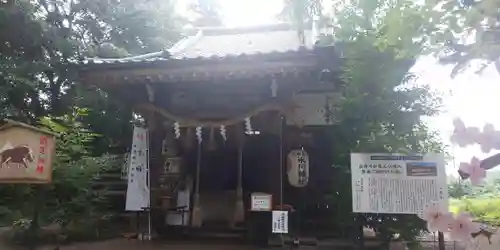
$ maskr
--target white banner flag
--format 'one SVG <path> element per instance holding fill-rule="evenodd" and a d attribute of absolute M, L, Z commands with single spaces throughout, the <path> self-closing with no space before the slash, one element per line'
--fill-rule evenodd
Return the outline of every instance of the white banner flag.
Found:
<path fill-rule="evenodd" d="M 132 148 L 130 154 L 128 170 L 128 182 L 126 198 L 126 204 L 125 211 L 143 211 L 145 207 L 149 207 L 150 201 L 150 195 L 148 175 L 149 173 L 148 159 L 149 141 L 147 128 L 135 127 L 133 135 Z"/>

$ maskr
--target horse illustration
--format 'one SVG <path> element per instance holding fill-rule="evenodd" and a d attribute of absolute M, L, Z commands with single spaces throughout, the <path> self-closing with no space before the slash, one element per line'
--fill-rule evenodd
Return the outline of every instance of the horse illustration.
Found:
<path fill-rule="evenodd" d="M 32 151 L 28 146 L 24 145 L 19 145 L 13 148 L 4 150 L 5 151 L 0 152 L 0 167 L 3 167 L 4 165 L 11 164 L 19 164 L 19 166 L 23 166 L 28 169 L 29 164 L 33 162 L 34 162 L 33 152 Z"/>

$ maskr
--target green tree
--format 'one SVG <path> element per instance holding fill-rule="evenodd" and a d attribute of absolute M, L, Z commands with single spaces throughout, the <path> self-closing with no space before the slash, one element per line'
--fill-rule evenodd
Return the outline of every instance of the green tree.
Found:
<path fill-rule="evenodd" d="M 91 150 L 93 141 L 98 135 L 90 131 L 79 121 L 81 117 L 86 115 L 86 110 L 74 108 L 74 112 L 60 117 L 44 117 L 40 122 L 44 128 L 49 129 L 58 134 L 56 154 L 53 164 L 53 182 L 48 185 L 31 187 L 27 185 L 22 186 L 16 185 L 5 185 L 0 188 L 0 193 L 4 198 L 0 203 L 0 221 L 3 225 L 13 223 L 15 227 L 14 238 L 25 243 L 32 239 L 27 240 L 29 227 L 32 223 L 35 206 L 39 213 L 38 223 L 42 225 L 60 225 L 63 229 L 57 233 L 65 234 L 69 239 L 86 239 L 99 237 L 105 224 L 107 228 L 111 224 L 106 224 L 114 211 L 109 209 L 111 202 L 106 195 L 105 189 L 94 189 L 93 184 L 100 173 L 104 173 L 113 168 L 119 167 L 122 163 L 121 159 L 107 155 L 96 157 L 92 156 Z M 53 240 L 55 239 L 39 235 L 39 240 Z"/>
<path fill-rule="evenodd" d="M 452 182 L 448 184 L 448 189 L 449 197 L 451 198 L 460 199 L 467 196 L 472 194 L 473 192 L 471 185 L 468 182 L 464 182 L 460 180 L 457 179 L 452 181 Z"/>
<path fill-rule="evenodd" d="M 118 167 L 106 153 L 122 153 L 130 143 L 132 112 L 130 107 L 113 99 L 97 90 L 87 89 L 74 84 L 76 77 L 75 65 L 84 58 L 97 56 L 111 58 L 142 54 L 167 49 L 180 38 L 178 28 L 183 22 L 173 10 L 174 1 L 146 0 L 137 1 L 125 0 L 100 1 L 96 0 L 13 0 L 0 2 L 0 119 L 7 118 L 47 127 L 61 134 L 54 172 L 54 183 L 46 191 L 41 217 L 43 223 L 58 222 L 66 228 L 87 222 L 91 229 L 109 211 L 105 206 L 107 202 L 105 197 L 91 189 L 89 185 L 100 172 L 112 167 Z M 0 192 L 3 198 L 0 207 L 1 222 L 31 218 L 34 203 L 32 197 L 37 195 L 29 188 L 16 188 L 2 185 Z M 74 221 L 81 217 L 83 221 Z M 87 130 L 92 127 L 93 133 Z"/>
<path fill-rule="evenodd" d="M 194 27 L 219 27 L 223 25 L 221 9 L 221 6 L 218 0 L 197 0 L 195 4 L 191 4 L 190 9 L 196 14 L 196 18 L 190 22 Z"/>
<path fill-rule="evenodd" d="M 337 166 L 332 188 L 336 194 L 332 201 L 339 210 L 332 214 L 332 220 L 343 225 L 353 225 L 353 221 L 361 219 L 363 224 L 373 227 L 387 240 L 395 232 L 410 241 L 424 229 L 424 222 L 415 216 L 405 216 L 365 214 L 361 218 L 351 214 L 351 197 L 349 169 L 349 152 L 379 152 L 408 153 L 443 152 L 444 148 L 437 133 L 427 127 L 421 118 L 438 114 L 441 102 L 440 96 L 432 92 L 428 87 L 415 85 L 413 81 L 415 76 L 408 72 L 419 56 L 432 50 L 430 41 L 433 32 L 438 30 L 435 24 L 427 20 L 431 18 L 441 18 L 439 11 L 434 10 L 432 3 L 416 3 L 416 1 L 361 0 L 359 1 L 336 1 L 333 6 L 326 6 L 331 14 L 326 11 L 321 12 L 334 28 L 333 33 L 328 35 L 333 37 L 333 44 L 343 56 L 344 63 L 342 68 L 340 88 L 343 94 L 343 99 L 337 111 L 337 117 L 340 123 L 332 129 L 331 134 L 335 142 L 332 163 Z M 291 9 L 304 11 L 299 15 L 295 14 L 296 22 L 301 22 L 303 15 L 312 15 L 308 8 L 304 8 L 304 1 L 292 1 L 299 6 Z M 323 45 L 328 45 L 328 41 L 319 41 Z"/>
<path fill-rule="evenodd" d="M 435 42 L 438 47 L 445 50 L 440 50 L 442 57 L 441 62 L 448 64 L 454 64 L 453 76 L 467 68 L 475 61 L 479 63 L 479 72 L 493 62 L 497 69 L 500 73 L 500 23 L 500 17 L 498 14 L 500 10 L 500 2 L 495 0 L 443 0 L 445 1 L 433 1 L 439 5 L 446 14 L 439 20 L 442 25 L 440 31 L 435 34 Z"/>
<path fill-rule="evenodd" d="M 122 132 L 129 133 L 130 128 L 129 123 L 132 119 L 131 109 L 125 105 L 118 103 L 100 92 L 75 87 L 74 82 L 76 78 L 74 65 L 84 57 L 121 57 L 165 50 L 180 38 L 178 28 L 183 22 L 173 10 L 173 1 L 148 0 L 136 1 L 127 0 L 109 1 L 84 0 L 80 1 L 68 0 L 63 1 L 49 0 L 39 0 L 35 1 L 19 0 L 0 4 L 0 66 L 1 70 L 0 85 L 0 118 L 6 117 L 35 124 L 39 117 L 50 115 L 60 116 L 72 111 L 71 107 L 75 105 L 89 108 L 89 115 L 84 118 L 96 131 L 106 135 L 98 140 L 101 153 L 106 151 L 106 145 L 127 145 L 128 141 L 122 142 Z M 112 110 L 115 116 L 104 116 Z"/>

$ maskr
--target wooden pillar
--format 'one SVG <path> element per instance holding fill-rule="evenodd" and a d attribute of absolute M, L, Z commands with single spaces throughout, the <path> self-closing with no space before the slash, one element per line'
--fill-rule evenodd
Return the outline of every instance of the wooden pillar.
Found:
<path fill-rule="evenodd" d="M 161 123 L 159 118 L 157 114 L 151 114 L 146 117 L 146 124 L 149 130 L 149 169 L 150 181 L 149 186 L 151 194 L 150 193 L 151 218 L 151 222 L 153 230 L 157 233 L 161 235 L 164 231 L 166 227 L 165 222 L 165 218 L 166 214 L 162 211 L 158 211 L 155 209 L 158 205 L 158 200 L 156 196 L 156 191 L 159 187 L 158 175 L 161 173 L 163 164 L 162 149 L 163 139 L 165 135 L 165 130 Z"/>
<path fill-rule="evenodd" d="M 286 149 L 283 138 L 284 134 L 283 120 L 280 118 L 279 122 L 275 123 L 278 127 L 277 129 L 277 133 L 272 135 L 272 145 L 267 146 L 269 152 L 266 152 L 267 156 L 262 156 L 267 158 L 267 164 L 270 164 L 269 169 L 269 184 L 270 190 L 273 195 L 273 205 L 282 205 L 284 197 L 284 187 L 286 183 L 285 172 L 286 166 L 283 164 L 286 164 L 285 158 L 286 154 Z"/>
<path fill-rule="evenodd" d="M 151 182 L 150 184 L 150 188 L 158 188 L 158 180 L 157 176 L 161 173 L 163 164 L 162 150 L 163 140 L 165 137 L 165 128 L 161 125 L 160 120 L 156 114 L 152 114 L 147 118 L 146 122 L 149 130 L 150 136 L 150 146 L 149 151 L 150 163 L 149 161 L 150 167 L 150 177 Z"/>

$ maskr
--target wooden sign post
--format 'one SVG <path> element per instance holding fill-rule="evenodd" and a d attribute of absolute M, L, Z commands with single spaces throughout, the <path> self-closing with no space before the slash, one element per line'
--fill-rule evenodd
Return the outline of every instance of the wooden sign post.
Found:
<path fill-rule="evenodd" d="M 52 165 L 55 154 L 55 135 L 49 132 L 25 124 L 12 121 L 7 121 L 6 125 L 0 126 L 0 183 L 13 183 L 36 184 L 46 184 L 52 182 Z"/>
<path fill-rule="evenodd" d="M 21 184 L 48 184 L 52 182 L 52 166 L 55 155 L 55 134 L 43 130 L 29 125 L 9 120 L 7 120 L 5 124 L 0 127 L 0 183 Z M 37 200 L 34 203 L 33 220 L 30 226 L 30 231 L 32 239 L 30 241 L 30 249 L 35 249 L 37 242 L 36 238 L 37 234 L 39 207 L 43 201 L 42 189 L 39 186 L 35 188 L 35 196 Z"/>

